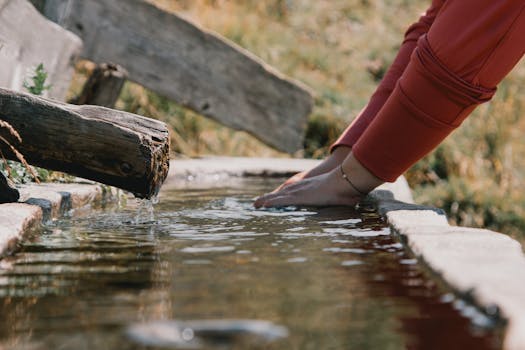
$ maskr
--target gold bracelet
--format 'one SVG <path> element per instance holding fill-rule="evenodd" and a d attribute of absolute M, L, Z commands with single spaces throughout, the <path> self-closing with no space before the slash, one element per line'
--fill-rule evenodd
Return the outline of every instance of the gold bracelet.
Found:
<path fill-rule="evenodd" d="M 347 181 L 352 188 L 360 194 L 360 195 L 365 196 L 368 194 L 359 190 L 352 182 L 344 171 L 341 163 L 340 167 L 340 170 L 343 178 Z"/>

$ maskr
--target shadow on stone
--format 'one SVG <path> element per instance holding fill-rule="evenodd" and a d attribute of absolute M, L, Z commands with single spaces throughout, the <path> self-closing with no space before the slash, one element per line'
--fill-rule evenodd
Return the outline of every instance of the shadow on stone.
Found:
<path fill-rule="evenodd" d="M 429 210 L 434 212 L 440 215 L 446 216 L 445 210 L 436 207 L 413 204 L 403 202 L 395 199 L 394 195 L 391 191 L 385 190 L 377 190 L 370 193 L 368 197 L 370 199 L 376 204 L 377 210 L 380 215 L 385 216 L 388 212 L 392 211 L 405 210 Z"/>
<path fill-rule="evenodd" d="M 59 191 L 61 192 L 57 192 L 61 195 L 60 210 L 60 214 L 64 214 L 68 212 L 68 211 L 72 209 L 72 197 L 70 192 L 63 191 Z"/>
<path fill-rule="evenodd" d="M 0 204 L 3 203 L 9 203 L 16 202 L 19 200 L 20 196 L 18 190 L 11 187 L 9 185 L 6 178 L 0 173 Z"/>
<path fill-rule="evenodd" d="M 30 198 L 24 202 L 27 204 L 39 206 L 42 210 L 43 216 L 43 220 L 44 222 L 52 219 L 52 202 L 49 200 L 41 198 Z"/>

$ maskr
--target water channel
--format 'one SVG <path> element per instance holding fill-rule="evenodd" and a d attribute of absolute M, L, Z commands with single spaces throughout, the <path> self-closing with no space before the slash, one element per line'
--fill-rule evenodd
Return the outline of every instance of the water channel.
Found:
<path fill-rule="evenodd" d="M 165 189 L 153 212 L 143 203 L 131 199 L 125 205 L 110 204 L 104 209 L 81 211 L 49 224 L 20 247 L 16 255 L 0 261 L 0 349 L 310 349 L 499 349 L 501 336 L 490 320 L 434 282 L 390 233 L 377 215 L 365 203 L 358 212 L 349 208 L 256 210 L 252 206 L 253 197 L 274 187 L 277 180 L 247 179 L 236 185 Z"/>

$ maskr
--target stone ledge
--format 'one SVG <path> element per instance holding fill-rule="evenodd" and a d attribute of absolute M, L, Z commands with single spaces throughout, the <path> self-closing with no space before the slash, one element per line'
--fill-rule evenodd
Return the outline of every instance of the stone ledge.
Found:
<path fill-rule="evenodd" d="M 89 204 L 99 202 L 104 199 L 104 191 L 100 185 L 82 184 L 47 184 L 38 184 L 23 185 L 18 188 L 20 192 L 21 196 L 19 203 L 0 204 L 0 258 L 12 252 L 17 244 L 29 230 L 36 228 L 43 222 L 63 215 L 72 209 L 80 208 Z"/>
<path fill-rule="evenodd" d="M 13 251 L 18 241 L 24 234 L 37 226 L 42 220 L 42 211 L 40 207 L 22 203 L 0 204 L 0 231 L 0 258 L 5 255 Z"/>
<path fill-rule="evenodd" d="M 378 198 L 378 207 L 384 209 L 383 214 L 394 233 L 400 236 L 401 240 L 414 255 L 458 294 L 469 298 L 481 309 L 491 314 L 501 317 L 508 322 L 504 336 L 504 349 L 509 350 L 525 349 L 525 258 L 520 244 L 507 235 L 487 230 L 453 226 L 449 225 L 445 216 L 434 209 L 419 209 L 414 206 L 407 211 L 408 204 L 399 203 L 393 206 Z"/>
<path fill-rule="evenodd" d="M 259 158 L 237 157 L 219 157 L 211 156 L 191 159 L 179 159 L 170 161 L 170 171 L 166 183 L 174 181 L 188 180 L 205 182 L 214 180 L 218 176 L 240 177 L 255 176 L 277 177 L 290 176 L 296 173 L 312 168 L 321 162 L 317 160 L 307 159 L 279 158 Z"/>

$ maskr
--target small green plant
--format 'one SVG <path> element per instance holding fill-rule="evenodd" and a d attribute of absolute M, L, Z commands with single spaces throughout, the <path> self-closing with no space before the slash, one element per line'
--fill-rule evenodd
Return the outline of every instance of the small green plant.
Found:
<path fill-rule="evenodd" d="M 50 178 L 50 173 L 47 169 L 33 168 L 27 163 L 23 156 L 9 140 L 0 135 L 0 142 L 6 144 L 11 151 L 16 157 L 20 163 L 12 161 L 7 161 L 0 150 L 0 160 L 4 160 L 0 164 L 0 172 L 8 176 L 13 181 L 16 183 L 25 183 L 33 180 L 39 184 L 41 178 L 45 180 Z M 28 80 L 24 80 L 23 86 L 31 93 L 35 95 L 42 95 L 44 91 L 49 90 L 52 85 L 46 85 L 48 74 L 45 69 L 43 63 L 40 63 L 34 70 L 29 79 L 31 83 L 28 82 Z M 14 138 L 18 143 L 22 143 L 22 139 L 18 133 L 10 124 L 5 121 L 0 119 L 0 129 L 7 130 L 8 134 Z"/>
<path fill-rule="evenodd" d="M 35 69 L 32 76 L 30 77 L 31 83 L 26 80 L 24 80 L 23 86 L 32 94 L 40 96 L 45 91 L 51 89 L 52 85 L 45 85 L 48 74 L 44 67 L 43 63 L 40 63 Z"/>

